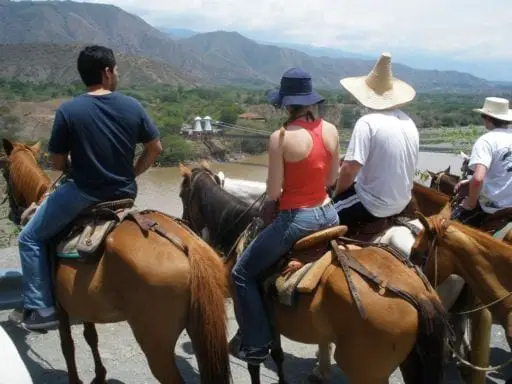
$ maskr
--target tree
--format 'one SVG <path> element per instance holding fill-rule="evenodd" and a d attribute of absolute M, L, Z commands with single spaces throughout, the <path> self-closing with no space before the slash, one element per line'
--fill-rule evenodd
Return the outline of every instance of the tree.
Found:
<path fill-rule="evenodd" d="M 238 121 L 239 110 L 236 106 L 232 105 L 232 106 L 222 108 L 220 112 L 220 115 L 219 120 L 226 123 L 230 124 L 234 124 Z"/>

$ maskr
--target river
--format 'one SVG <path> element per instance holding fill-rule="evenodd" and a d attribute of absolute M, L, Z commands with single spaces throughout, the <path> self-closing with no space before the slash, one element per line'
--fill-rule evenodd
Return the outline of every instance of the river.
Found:
<path fill-rule="evenodd" d="M 152 168 L 138 178 L 139 192 L 136 203 L 139 208 L 146 208 L 157 209 L 176 216 L 181 216 L 182 210 L 182 205 L 179 196 L 179 188 L 181 181 L 178 167 L 164 167 L 160 168 Z M 227 163 L 210 163 L 211 168 L 216 172 L 223 171 L 228 178 L 236 178 L 259 181 L 265 181 L 267 173 L 267 154 L 262 155 L 247 157 L 237 162 Z M 435 172 L 446 169 L 450 164 L 451 168 L 451 173 L 460 174 L 460 170 L 462 163 L 462 157 L 453 154 L 424 152 L 420 152 L 418 170 L 428 170 Z"/>

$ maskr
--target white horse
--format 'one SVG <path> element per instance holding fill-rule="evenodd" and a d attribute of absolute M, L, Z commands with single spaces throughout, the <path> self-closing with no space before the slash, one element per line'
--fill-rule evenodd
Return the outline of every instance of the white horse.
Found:
<path fill-rule="evenodd" d="M 2 361 L 2 369 L 0 369 L 0 383 L 27 384 L 33 384 L 32 379 L 18 351 L 18 350 L 9 336 L 2 326 L 0 326 L 0 361 Z"/>

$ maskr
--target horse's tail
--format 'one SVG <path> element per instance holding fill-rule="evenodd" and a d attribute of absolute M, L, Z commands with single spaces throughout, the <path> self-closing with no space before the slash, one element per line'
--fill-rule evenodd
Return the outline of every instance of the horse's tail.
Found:
<path fill-rule="evenodd" d="M 200 373 L 200 380 L 202 384 L 210 383 L 229 384 L 231 379 L 227 333 L 225 301 L 227 294 L 227 281 L 224 266 L 217 254 L 206 246 L 191 246 L 189 250 L 191 295 L 190 300 L 189 324 L 187 328 L 197 360 Z"/>
<path fill-rule="evenodd" d="M 430 297 L 416 298 L 417 307 L 419 318 L 417 341 L 415 348 L 417 349 L 411 353 L 417 353 L 421 363 L 421 370 L 422 384 L 441 384 L 443 376 L 445 353 L 445 345 L 448 329 L 448 319 L 447 314 L 439 299 L 435 295 L 430 295 Z"/>

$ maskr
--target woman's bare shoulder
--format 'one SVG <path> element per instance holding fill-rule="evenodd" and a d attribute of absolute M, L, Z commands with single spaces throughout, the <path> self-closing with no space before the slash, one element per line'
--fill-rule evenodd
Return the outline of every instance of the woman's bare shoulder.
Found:
<path fill-rule="evenodd" d="M 332 134 L 338 134 L 338 131 L 335 125 L 329 122 L 324 120 L 323 123 L 323 129 Z"/>

